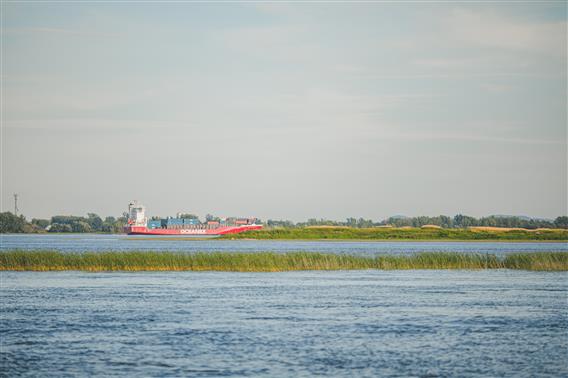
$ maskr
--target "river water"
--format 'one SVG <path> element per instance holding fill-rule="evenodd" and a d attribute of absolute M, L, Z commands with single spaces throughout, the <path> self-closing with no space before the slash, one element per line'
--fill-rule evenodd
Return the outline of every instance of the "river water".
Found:
<path fill-rule="evenodd" d="M 207 376 L 366 376 L 477 377 L 496 376 L 519 377 L 547 376 L 554 377 L 568 376 L 568 273 L 499 270 L 485 271 L 415 271 L 315 271 L 268 273 L 185 272 L 88 273 L 82 272 L 0 272 L 0 376 Z M 15 249 L 30 250 L 47 249 L 68 252 L 145 250 L 203 252 L 311 251 L 360 255 L 415 253 L 429 251 L 477 252 L 500 255 L 515 252 L 568 251 L 567 243 L 515 242 L 393 242 L 202 240 L 151 239 L 118 235 L 0 235 L 0 251 Z"/>
<path fill-rule="evenodd" d="M 369 242 L 355 241 L 290 241 L 268 240 L 242 240 L 190 239 L 182 240 L 167 237 L 153 238 L 121 235 L 101 234 L 51 234 L 33 235 L 11 234 L 9 235 L 0 235 L 0 251 L 14 249 L 30 250 L 47 249 L 69 252 L 98 251 L 122 251 L 137 250 L 201 252 L 259 252 L 264 251 L 281 252 L 302 251 L 361 255 L 394 254 L 440 251 L 469 253 L 474 252 L 500 255 L 515 252 L 568 251 L 568 243 L 548 242 L 460 242 L 418 241 L 414 242 L 402 241 L 389 242 L 385 241 L 373 241 Z"/>
<path fill-rule="evenodd" d="M 8 376 L 202 376 L 324 376 L 517 377 L 564 377 L 568 375 L 568 278 L 566 273 L 512 271 L 508 270 L 474 271 L 314 271 L 274 273 L 178 272 L 98 273 L 72 272 L 1 272 L 1 376 Z"/>

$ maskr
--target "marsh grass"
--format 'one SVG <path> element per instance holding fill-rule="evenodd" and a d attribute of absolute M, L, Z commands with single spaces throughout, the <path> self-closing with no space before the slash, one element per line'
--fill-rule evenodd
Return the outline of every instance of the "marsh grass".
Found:
<path fill-rule="evenodd" d="M 540 253 L 524 253 L 510 254 L 506 256 L 503 262 L 504 266 L 509 269 L 531 270 L 540 271 L 568 271 L 568 252 L 542 252 Z"/>
<path fill-rule="evenodd" d="M 386 228 L 382 227 L 364 228 L 338 227 L 305 227 L 301 228 L 277 228 L 246 232 L 238 234 L 230 234 L 219 237 L 222 239 L 273 239 L 328 240 L 332 239 L 343 240 L 505 240 L 509 241 L 546 240 L 564 241 L 568 239 L 568 230 L 553 229 L 547 230 L 495 229 L 491 230 L 483 229 L 455 229 L 433 228 Z"/>
<path fill-rule="evenodd" d="M 426 269 L 513 269 L 551 271 L 568 271 L 568 252 L 546 252 L 513 254 L 501 259 L 492 254 L 470 254 L 441 252 L 410 255 L 384 255 L 373 257 L 302 252 L 281 254 L 275 253 L 211 253 L 135 252 L 67 253 L 52 251 L 8 251 L 0 253 L 0 270 L 23 271 L 55 271 L 70 270 L 93 271 L 224 271 L 247 272 L 271 272 L 305 270 L 355 270 L 368 269 L 391 270 Z"/>

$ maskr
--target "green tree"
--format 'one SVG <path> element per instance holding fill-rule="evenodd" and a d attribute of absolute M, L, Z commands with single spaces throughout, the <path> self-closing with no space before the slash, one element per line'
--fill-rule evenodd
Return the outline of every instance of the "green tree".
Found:
<path fill-rule="evenodd" d="M 88 222 L 82 221 L 77 221 L 75 222 L 74 222 L 70 225 L 72 229 L 73 232 L 81 233 L 85 233 L 92 232 L 92 229 Z"/>
<path fill-rule="evenodd" d="M 49 229 L 49 232 L 73 232 L 71 225 L 67 224 L 56 223 L 52 223 Z"/>
<path fill-rule="evenodd" d="M 48 219 L 39 219 L 33 218 L 31 222 L 31 224 L 40 228 L 44 229 L 49 226 L 50 222 Z"/>
<path fill-rule="evenodd" d="M 96 214 L 92 213 L 88 213 L 88 217 L 86 221 L 90 227 L 92 231 L 98 232 L 102 231 L 103 222 L 101 218 Z"/>
<path fill-rule="evenodd" d="M 292 221 L 288 220 L 275 220 L 269 219 L 268 221 L 267 219 L 266 225 L 269 227 L 279 227 L 290 228 L 295 227 L 295 225 Z M 257 225 L 260 221 L 261 220 L 257 220 Z"/>
<path fill-rule="evenodd" d="M 357 221 L 357 227 L 362 228 L 368 228 L 373 227 L 373 223 L 372 220 L 368 219 L 359 218 Z"/>
<path fill-rule="evenodd" d="M 26 232 L 26 227 L 25 227 L 27 223 L 25 219 L 22 215 L 18 216 L 15 215 L 10 212 L 4 212 L 0 214 L 0 233 L 21 233 Z"/>
<path fill-rule="evenodd" d="M 456 227 L 465 228 L 475 226 L 479 224 L 479 222 L 475 218 L 468 216 L 460 214 L 459 214 L 454 217 L 454 226 Z"/>
<path fill-rule="evenodd" d="M 568 228 L 568 216 L 560 216 L 555 219 L 554 224 L 557 228 Z"/>

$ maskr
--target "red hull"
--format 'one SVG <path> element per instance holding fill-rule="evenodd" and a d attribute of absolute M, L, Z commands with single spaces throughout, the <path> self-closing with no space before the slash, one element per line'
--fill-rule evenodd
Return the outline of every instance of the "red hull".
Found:
<path fill-rule="evenodd" d="M 258 230 L 263 227 L 260 225 L 243 225 L 241 226 L 224 226 L 208 229 L 164 229 L 162 228 L 150 229 L 145 226 L 129 226 L 125 227 L 125 232 L 130 235 L 219 235 L 239 233 L 251 230 Z"/>

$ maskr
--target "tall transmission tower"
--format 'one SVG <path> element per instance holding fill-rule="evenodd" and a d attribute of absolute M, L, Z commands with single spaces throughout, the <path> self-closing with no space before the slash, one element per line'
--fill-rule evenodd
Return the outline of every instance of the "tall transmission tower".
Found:
<path fill-rule="evenodd" d="M 18 208 L 17 202 L 18 200 L 18 194 L 16 193 L 14 193 L 14 214 L 16 217 L 19 209 Z"/>

